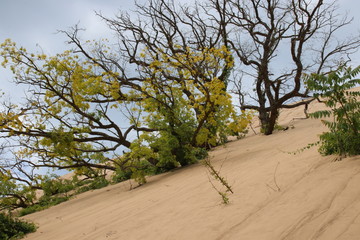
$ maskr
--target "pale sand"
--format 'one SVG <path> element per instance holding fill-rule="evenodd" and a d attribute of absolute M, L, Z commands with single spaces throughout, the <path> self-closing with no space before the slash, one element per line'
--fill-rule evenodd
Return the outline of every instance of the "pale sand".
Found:
<path fill-rule="evenodd" d="M 197 164 L 172 172 L 148 178 L 148 183 L 129 192 L 129 181 L 79 195 L 74 199 L 51 208 L 25 217 L 40 225 L 37 232 L 29 235 L 26 239 L 44 240 L 116 239 L 250 239 L 258 240 L 278 239 L 342 239 L 347 240 L 360 238 L 360 156 L 345 159 L 339 162 L 333 162 L 334 156 L 321 157 L 315 147 L 296 155 L 288 155 L 285 151 L 293 151 L 318 140 L 317 135 L 326 130 L 319 120 L 308 119 L 302 120 L 293 118 L 304 116 L 302 107 L 296 109 L 284 110 L 281 115 L 280 124 L 289 124 L 295 126 L 286 131 L 278 132 L 270 136 L 253 135 L 241 140 L 232 142 L 211 152 L 213 162 L 217 169 L 221 167 L 221 175 L 225 176 L 233 188 L 234 194 L 229 196 L 231 204 L 225 205 L 221 204 L 221 198 L 209 182 L 208 174 L 204 166 Z M 314 102 L 309 110 L 320 109 L 322 105 Z M 281 190 L 277 191 L 276 182 Z"/>

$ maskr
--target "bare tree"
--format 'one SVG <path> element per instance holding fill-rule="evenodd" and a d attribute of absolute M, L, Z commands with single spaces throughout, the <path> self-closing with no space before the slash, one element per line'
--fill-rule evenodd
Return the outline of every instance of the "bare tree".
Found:
<path fill-rule="evenodd" d="M 218 27 L 226 30 L 227 34 L 224 40 L 228 46 L 231 46 L 243 75 L 243 79 L 232 79 L 239 90 L 239 81 L 248 86 L 252 84 L 253 91 L 250 95 L 256 104 L 242 102 L 241 109 L 252 109 L 258 111 L 262 128 L 267 136 L 272 133 L 281 108 L 291 108 L 308 103 L 313 99 L 305 87 L 302 76 L 304 73 L 321 72 L 328 72 L 338 65 L 340 60 L 347 62 L 351 60 L 350 56 L 357 51 L 360 45 L 360 36 L 348 36 L 340 39 L 339 35 L 342 29 L 350 24 L 352 20 L 342 16 L 338 13 L 339 9 L 335 2 L 326 3 L 322 0 L 313 1 L 299 0 L 210 0 L 210 8 L 216 9 L 220 16 L 225 18 L 218 18 Z M 295 103 L 293 101 L 301 98 L 306 100 Z M 243 97 L 243 92 L 239 97 Z"/>
<path fill-rule="evenodd" d="M 161 0 L 150 0 L 144 5 L 137 4 L 136 17 L 132 16 L 127 13 L 119 13 L 114 19 L 98 14 L 108 25 L 112 29 L 117 33 L 118 39 L 118 51 L 125 60 L 137 71 L 139 79 L 145 79 L 150 77 L 154 84 L 158 86 L 163 86 L 161 93 L 168 97 L 170 103 L 174 102 L 173 96 L 167 95 L 164 89 L 169 85 L 186 84 L 194 81 L 198 89 L 197 93 L 190 91 L 187 87 L 182 88 L 183 98 L 189 100 L 191 106 L 196 114 L 197 124 L 190 141 L 191 146 L 197 146 L 196 139 L 202 128 L 206 127 L 208 119 L 212 113 L 218 111 L 218 106 L 213 106 L 209 108 L 204 112 L 204 106 L 214 105 L 210 100 L 210 92 L 204 86 L 212 81 L 216 78 L 223 82 L 225 92 L 228 82 L 228 77 L 232 67 L 225 62 L 229 61 L 233 62 L 231 54 L 223 57 L 229 59 L 222 63 L 220 59 L 216 63 L 216 67 L 210 67 L 210 64 L 204 59 L 196 63 L 190 60 L 185 64 L 179 64 L 173 72 L 166 71 L 160 67 L 161 75 L 154 75 L 151 66 L 154 61 L 163 61 L 164 57 L 169 61 L 169 59 L 178 61 L 180 55 L 192 59 L 191 53 L 200 55 L 211 49 L 224 47 L 224 29 L 216 27 L 216 17 L 209 19 L 202 18 L 209 12 L 206 8 L 197 4 L 190 6 L 177 4 L 173 1 Z M 175 127 L 185 123 L 177 118 L 173 112 L 175 108 L 170 104 L 163 102 L 162 103 L 168 110 L 168 114 L 171 114 L 169 125 Z M 200 92 L 205 93 L 207 100 L 200 105 L 195 101 L 195 95 Z M 181 139 L 173 128 L 171 131 L 174 136 L 178 136 L 180 142 L 182 146 L 189 144 L 188 140 Z M 181 73 L 184 71 L 192 72 L 190 78 Z M 156 99 L 156 97 L 147 95 L 147 97 Z M 179 149 L 174 149 L 174 152 L 179 152 Z"/>
<path fill-rule="evenodd" d="M 203 19 L 205 9 L 197 4 L 193 7 L 176 5 L 173 1 L 151 0 L 145 5 L 137 5 L 135 17 L 125 13 L 121 13 L 113 19 L 99 15 L 117 35 L 117 43 L 111 45 L 105 41 L 93 42 L 82 41 L 80 36 L 81 30 L 77 25 L 68 31 L 60 31 L 68 37 L 68 43 L 72 49 L 56 56 L 48 57 L 41 54 L 30 54 L 23 48 L 18 48 L 11 42 L 3 43 L 1 55 L 6 59 L 4 64 L 9 65 L 15 75 L 15 82 L 29 87 L 29 95 L 21 106 L 13 104 L 2 104 L 0 123 L 0 137 L 16 142 L 20 150 L 14 160 L 17 165 L 25 164 L 33 168 L 44 167 L 63 169 L 114 170 L 131 166 L 131 161 L 125 157 L 120 159 L 118 155 L 121 147 L 130 149 L 133 139 L 129 136 L 146 132 L 163 132 L 165 128 L 154 124 L 150 127 L 145 123 L 140 123 L 140 116 L 131 116 L 128 123 L 123 121 L 122 111 L 117 109 L 127 104 L 134 104 L 150 99 L 164 109 L 162 118 L 167 122 L 166 127 L 170 127 L 170 132 L 179 142 L 178 147 L 173 147 L 171 154 L 176 155 L 177 161 L 184 165 L 190 163 L 184 160 L 184 146 L 198 147 L 197 136 L 206 128 L 211 130 L 213 136 L 217 136 L 218 130 L 209 123 L 209 118 L 215 118 L 215 114 L 223 112 L 219 103 L 215 104 L 208 84 L 217 79 L 224 83 L 223 89 L 225 94 L 228 76 L 231 69 L 232 57 L 223 46 L 224 34 L 221 29 L 213 26 L 210 21 Z M 175 96 L 172 86 L 181 87 L 181 96 L 187 99 L 196 123 L 192 125 L 190 137 L 181 138 L 179 128 L 184 127 L 189 120 L 176 115 L 175 109 L 179 96 Z M 169 60 L 179 64 L 173 72 L 165 71 Z M 149 83 L 157 89 L 149 92 L 144 88 L 145 83 Z M 200 60 L 186 61 L 197 56 Z M 195 90 L 188 88 L 191 83 Z M 214 49 L 221 51 L 213 54 Z M 185 71 L 190 76 L 184 76 Z"/>

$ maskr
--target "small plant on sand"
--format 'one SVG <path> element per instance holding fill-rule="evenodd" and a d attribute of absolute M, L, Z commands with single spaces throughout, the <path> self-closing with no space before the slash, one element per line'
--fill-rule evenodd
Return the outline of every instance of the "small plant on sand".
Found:
<path fill-rule="evenodd" d="M 210 174 L 213 178 L 213 179 L 217 181 L 224 187 L 225 187 L 225 191 L 221 190 L 215 186 L 215 185 L 209 177 L 209 182 L 210 182 L 212 186 L 222 198 L 223 204 L 227 204 L 229 203 L 229 199 L 228 195 L 229 193 L 233 194 L 233 192 L 232 188 L 225 178 L 224 177 L 220 175 L 220 170 L 216 170 L 214 166 L 213 166 L 209 157 L 206 157 L 203 161 L 204 166 L 205 166 Z"/>
<path fill-rule="evenodd" d="M 360 154 L 360 103 L 359 99 L 360 95 L 360 91 L 348 90 L 360 84 L 360 79 L 354 79 L 354 77 L 360 73 L 360 66 L 353 69 L 350 67 L 340 66 L 337 70 L 326 75 L 322 74 L 313 74 L 306 77 L 307 87 L 311 90 L 315 92 L 314 96 L 319 99 L 320 98 L 330 110 L 324 110 L 315 112 L 309 115 L 316 119 L 333 116 L 333 121 L 323 120 L 321 121 L 331 130 L 320 135 L 320 146 L 319 151 L 324 155 L 338 154 L 340 156 L 339 160 L 348 155 L 356 155 Z"/>

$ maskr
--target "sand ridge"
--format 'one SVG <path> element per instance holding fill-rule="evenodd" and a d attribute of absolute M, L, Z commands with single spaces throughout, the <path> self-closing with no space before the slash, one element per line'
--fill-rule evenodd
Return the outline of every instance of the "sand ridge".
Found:
<path fill-rule="evenodd" d="M 26 239 L 46 240 L 51 239 L 87 239 L 243 239 L 325 239 L 360 239 L 360 156 L 347 158 L 339 162 L 333 162 L 334 156 L 321 157 L 315 147 L 293 156 L 285 152 L 293 151 L 318 140 L 318 134 L 327 130 L 318 119 L 304 119 L 303 108 L 299 108 L 283 110 L 279 120 L 280 124 L 290 126 L 287 131 L 281 131 L 269 136 L 253 135 L 217 148 L 210 152 L 213 164 L 229 182 L 233 188 L 235 194 L 229 195 L 230 204 L 226 205 L 221 204 L 221 199 L 209 182 L 209 175 L 203 165 L 197 164 L 182 169 L 148 178 L 148 183 L 136 189 L 129 190 L 129 181 L 78 195 L 73 199 L 46 210 L 23 217 L 32 220 L 40 226 L 36 233 L 28 235 Z M 314 102 L 310 106 L 310 111 L 322 108 L 322 104 Z"/>

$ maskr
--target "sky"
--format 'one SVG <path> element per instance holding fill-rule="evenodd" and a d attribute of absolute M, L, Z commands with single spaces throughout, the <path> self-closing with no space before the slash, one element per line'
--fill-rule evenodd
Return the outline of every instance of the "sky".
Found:
<path fill-rule="evenodd" d="M 95 11 L 99 12 L 108 17 L 112 17 L 121 10 L 126 10 L 133 9 L 134 5 L 134 0 L 64 0 L 60 1 L 56 0 L 0 0 L 0 43 L 9 38 L 28 49 L 33 50 L 39 49 L 38 45 L 48 54 L 55 54 L 62 51 L 66 48 L 65 39 L 63 35 L 55 33 L 59 30 L 66 30 L 78 23 L 82 27 L 86 28 L 85 38 L 93 39 L 100 38 L 110 33 L 102 20 L 95 14 Z M 360 0 L 338 0 L 341 12 L 349 11 L 349 16 L 354 16 L 354 27 L 358 27 L 358 31 L 360 31 L 360 16 L 355 15 L 360 15 Z"/>
<path fill-rule="evenodd" d="M 52 55 L 64 51 L 67 47 L 64 35 L 57 33 L 58 30 L 66 30 L 78 23 L 82 27 L 86 28 L 86 32 L 81 35 L 85 39 L 97 39 L 109 36 L 109 31 L 105 24 L 95 13 L 95 11 L 99 12 L 108 17 L 112 17 L 121 10 L 128 10 L 134 8 L 134 0 L 28 0 L 0 0 L 0 43 L 9 38 L 16 42 L 18 46 L 22 46 L 31 51 L 44 51 L 45 54 Z M 337 0 L 340 7 L 340 12 L 349 12 L 349 16 L 355 17 L 352 27 L 347 29 L 347 33 L 351 33 L 350 31 L 360 32 L 360 13 L 360 0 Z M 12 76 L 8 70 L 5 70 L 0 67 L 0 89 L 7 93 L 11 94 L 14 87 L 10 82 Z M 360 65 L 360 51 L 359 53 L 358 62 Z M 192 0 L 186 0 L 188 3 Z M 182 2 L 185 0 L 178 0 Z"/>
<path fill-rule="evenodd" d="M 4 42 L 5 39 L 9 38 L 18 44 L 18 46 L 22 46 L 31 52 L 42 51 L 48 55 L 54 55 L 63 51 L 67 48 L 65 36 L 57 31 L 60 30 L 67 30 L 76 24 L 87 30 L 81 35 L 85 39 L 96 39 L 108 37 L 110 33 L 106 25 L 94 12 L 100 12 L 106 16 L 112 17 L 121 10 L 126 10 L 133 9 L 134 1 L 130 0 L 64 0 L 60 1 L 56 0 L 0 0 L 0 43 Z M 0 67 L 0 89 L 6 93 L 13 95 L 12 92 L 14 85 L 10 83 L 12 76 L 9 70 L 6 70 Z"/>
<path fill-rule="evenodd" d="M 0 40 L 10 38 L 16 42 L 28 48 L 34 48 L 38 43 L 46 52 L 55 53 L 65 47 L 64 38 L 61 34 L 56 34 L 57 30 L 66 30 L 70 27 L 78 23 L 87 30 L 86 35 L 91 38 L 96 38 L 102 36 L 107 32 L 107 28 L 97 15 L 96 17 L 95 11 L 100 12 L 107 16 L 114 16 L 120 10 L 126 10 L 133 6 L 133 2 L 129 0 L 67 0 L 63 1 L 47 0 L 0 0 Z"/>
<path fill-rule="evenodd" d="M 106 16 L 112 17 L 121 10 L 128 10 L 134 6 L 133 0 L 33 0 L 0 0 L 0 43 L 9 38 L 19 46 L 23 46 L 30 52 L 43 52 L 47 55 L 54 55 L 62 52 L 67 49 L 66 40 L 64 35 L 57 33 L 60 30 L 67 30 L 76 24 L 87 30 L 82 34 L 83 39 L 98 39 L 106 37 L 110 34 L 106 25 L 94 12 L 100 12 Z M 0 91 L 4 92 L 6 99 L 9 97 L 11 101 L 15 101 L 22 102 L 26 92 L 25 88 L 17 86 L 11 82 L 12 74 L 9 70 L 5 69 L 0 66 Z M 61 175 L 66 174 L 67 170 L 55 171 L 56 174 Z M 49 169 L 40 169 L 38 173 L 46 173 Z"/>

